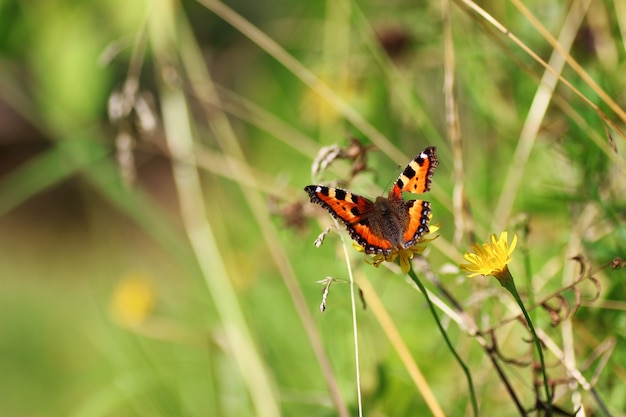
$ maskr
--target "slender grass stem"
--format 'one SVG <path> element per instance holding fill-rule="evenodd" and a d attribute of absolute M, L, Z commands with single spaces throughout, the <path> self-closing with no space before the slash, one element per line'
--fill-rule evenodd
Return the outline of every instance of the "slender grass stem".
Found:
<path fill-rule="evenodd" d="M 429 308 L 442 335 L 449 349 L 465 373 L 468 382 L 470 393 L 470 397 L 474 416 L 478 417 L 478 407 L 472 378 L 469 369 L 462 359 L 457 353 L 439 319 L 434 306 L 429 297 L 426 289 L 417 276 L 411 265 L 411 267 L 408 273 L 411 278 L 415 283 L 423 294 L 428 304 Z"/>
<path fill-rule="evenodd" d="M 355 373 L 357 393 L 358 416 L 363 417 L 362 396 L 360 370 L 359 348 L 358 337 L 358 329 L 356 313 L 356 306 L 355 291 L 357 291 L 354 281 L 354 276 L 349 259 L 348 248 L 343 236 L 341 236 L 342 244 L 349 276 L 351 300 L 351 309 L 353 329 L 355 362 Z"/>
<path fill-rule="evenodd" d="M 505 268 L 502 277 L 498 279 L 502 286 L 510 292 L 521 309 L 529 329 L 533 336 L 533 340 L 539 357 L 541 368 L 546 399 L 546 403 L 548 415 L 552 415 L 551 408 L 551 398 L 543 353 L 540 341 L 536 333 L 531 319 L 527 312 L 516 288 L 513 278 L 507 268 Z"/>

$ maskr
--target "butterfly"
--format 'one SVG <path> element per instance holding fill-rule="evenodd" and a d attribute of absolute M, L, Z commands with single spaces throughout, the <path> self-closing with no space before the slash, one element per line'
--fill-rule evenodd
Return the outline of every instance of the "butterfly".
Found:
<path fill-rule="evenodd" d="M 406 249 L 414 245 L 421 237 L 429 232 L 428 223 L 430 219 L 431 207 L 429 202 L 421 200 L 412 200 L 404 201 L 402 192 L 422 193 L 430 190 L 433 173 L 438 163 L 435 147 L 428 147 L 416 156 L 408 165 L 396 180 L 387 197 L 378 196 L 374 201 L 346 190 L 319 185 L 310 185 L 303 188 L 309 195 L 311 202 L 320 205 L 345 225 L 351 237 L 369 254 L 389 254 L 395 249 Z"/>

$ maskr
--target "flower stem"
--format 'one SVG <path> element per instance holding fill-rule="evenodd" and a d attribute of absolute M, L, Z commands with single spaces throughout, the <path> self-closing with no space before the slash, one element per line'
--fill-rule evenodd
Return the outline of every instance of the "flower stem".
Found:
<path fill-rule="evenodd" d="M 542 372 L 543 382 L 546 398 L 546 403 L 548 414 L 546 415 L 552 415 L 551 404 L 551 398 L 543 353 L 540 341 L 536 333 L 532 322 L 529 316 L 516 288 L 514 280 L 507 267 L 506 266 L 500 275 L 496 277 L 502 286 L 510 292 L 521 309 L 525 319 L 532 334 L 534 343 L 539 357 Z"/>
<path fill-rule="evenodd" d="M 469 369 L 454 348 L 449 338 L 440 321 L 434 306 L 427 293 L 426 289 L 415 273 L 411 265 L 408 274 L 424 296 L 437 325 L 448 347 L 465 373 L 468 382 L 472 407 L 474 416 L 478 417 L 478 409 L 474 387 Z"/>

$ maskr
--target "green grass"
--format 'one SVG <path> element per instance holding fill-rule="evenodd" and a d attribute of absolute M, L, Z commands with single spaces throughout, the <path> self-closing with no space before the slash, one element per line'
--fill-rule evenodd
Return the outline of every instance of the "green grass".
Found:
<path fill-rule="evenodd" d="M 464 374 L 445 343 L 423 297 L 395 265 L 370 266 L 352 247 L 347 234 L 330 233 L 319 249 L 312 242 L 333 221 L 309 202 L 303 186 L 349 180 L 348 189 L 371 197 L 385 193 L 404 165 L 426 146 L 437 146 L 440 163 L 428 195 L 439 234 L 415 269 L 435 304 L 443 327 L 472 376 L 480 416 L 515 416 L 545 397 L 539 370 L 533 373 L 531 335 L 515 317 L 521 314 L 514 301 L 493 278 L 469 278 L 457 267 L 471 246 L 505 230 L 521 238 L 509 266 L 527 309 L 544 300 L 562 319 L 553 325 L 547 307 L 531 309 L 530 316 L 543 341 L 549 380 L 556 385 L 552 404 L 571 413 L 581 406 L 587 415 L 626 416 L 625 271 L 604 266 L 618 257 L 626 258 L 626 181 L 625 138 L 626 7 L 622 2 L 597 1 L 578 16 L 559 2 L 489 2 L 478 7 L 469 1 L 411 2 L 240 2 L 127 3 L 111 0 L 85 3 L 58 2 L 44 6 L 7 1 L 0 6 L 0 380 L 1 416 L 358 416 L 472 415 L 469 389 Z M 336 160 L 320 178 L 311 178 L 311 166 L 322 146 L 347 146 L 350 135 L 375 148 L 366 151 L 367 170 L 351 178 L 351 161 Z M 325 313 L 319 312 L 324 277 L 348 280 L 351 270 L 368 306 L 351 305 L 350 285 L 332 284 Z M 125 90 L 131 107 L 112 106 L 122 116 L 107 118 L 107 104 Z M 549 34 L 570 54 L 562 67 Z M 582 255 L 590 268 L 580 277 L 576 255 Z M 359 361 L 356 365 L 353 320 L 357 320 Z M 131 289 L 132 277 L 141 277 L 146 287 Z M 133 140 L 132 153 L 122 151 L 124 138 Z M 444 290 L 453 296 L 463 311 L 455 311 Z"/>

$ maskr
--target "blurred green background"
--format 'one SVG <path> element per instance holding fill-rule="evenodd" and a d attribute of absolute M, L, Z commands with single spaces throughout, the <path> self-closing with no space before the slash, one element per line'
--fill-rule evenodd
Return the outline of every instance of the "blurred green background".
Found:
<path fill-rule="evenodd" d="M 592 384 L 611 415 L 626 416 L 626 276 L 622 270 L 598 269 L 616 257 L 626 255 L 626 164 L 621 109 L 626 108 L 626 4 L 622 1 L 526 2 L 530 15 L 561 41 L 597 86 L 565 66 L 562 76 L 604 113 L 607 119 L 562 83 L 544 96 L 539 80 L 551 73 L 462 2 L 374 1 L 229 1 L 23 1 L 0 1 L 0 416 L 325 416 L 358 415 L 353 335 L 349 285 L 332 285 L 326 312 L 320 314 L 321 286 L 316 282 L 328 276 L 348 279 L 339 238 L 333 233 L 319 249 L 312 242 L 331 220 L 308 203 L 303 186 L 348 177 L 351 161 L 338 161 L 320 178 L 311 179 L 311 165 L 321 146 L 347 146 L 349 136 L 376 147 L 367 152 L 367 168 L 349 186 L 363 195 L 378 196 L 420 150 L 437 145 L 440 162 L 429 199 L 441 235 L 426 255 L 429 267 L 482 329 L 497 326 L 499 348 L 505 357 L 530 359 L 520 324 L 498 325 L 515 313 L 510 300 L 493 279 L 468 279 L 456 267 L 473 243 L 503 230 L 521 235 L 512 269 L 524 298 L 541 300 L 575 280 L 579 266 L 570 258 L 583 253 L 601 290 L 593 302 L 596 286 L 588 280 L 581 284 L 582 302 L 566 290 L 563 299 L 579 310 L 554 328 L 546 311 L 538 310 L 534 319 Z M 370 267 L 347 243 L 358 280 L 372 286 L 445 416 L 471 415 L 465 378 L 442 340 L 422 296 L 394 269 Z M 363 409 L 366 416 L 438 415 L 426 402 L 375 308 L 362 309 L 357 300 Z M 475 379 L 481 416 L 519 415 L 483 350 L 446 312 L 438 313 Z M 550 60 L 553 48 L 516 2 L 490 1 L 480 5 L 542 59 Z M 580 401 L 566 383 L 569 375 L 553 350 L 547 356 L 558 406 L 571 411 L 581 404 L 587 415 L 602 415 L 600 402 L 582 387 Z M 531 409 L 535 397 L 530 367 L 503 365 L 524 406 Z M 447 112 L 444 81 L 453 75 L 456 113 Z M 461 184 L 465 192 L 464 219 L 454 201 Z M 460 128 L 459 143 L 445 119 L 452 113 Z M 603 89 L 615 103 L 613 107 L 599 92 Z"/>

